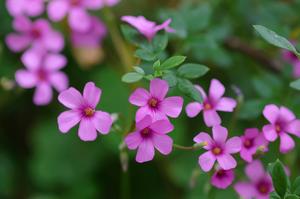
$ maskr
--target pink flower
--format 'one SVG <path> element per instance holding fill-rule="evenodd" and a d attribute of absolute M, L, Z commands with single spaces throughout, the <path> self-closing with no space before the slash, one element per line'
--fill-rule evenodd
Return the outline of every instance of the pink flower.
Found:
<path fill-rule="evenodd" d="M 103 39 L 106 35 L 107 31 L 105 26 L 102 21 L 101 21 L 96 17 L 92 17 L 91 20 L 91 25 L 87 32 L 79 32 L 75 30 L 72 30 L 71 38 L 72 42 L 75 47 L 96 47 L 100 45 L 101 45 Z"/>
<path fill-rule="evenodd" d="M 235 177 L 234 175 L 234 171 L 232 169 L 230 170 L 225 170 L 220 168 L 218 169 L 217 169 L 211 178 L 211 184 L 216 187 L 220 189 L 225 189 L 232 184 L 233 181 Z"/>
<path fill-rule="evenodd" d="M 158 79 L 153 79 L 150 83 L 150 93 L 146 90 L 142 88 L 136 89 L 131 95 L 129 99 L 130 103 L 140 107 L 136 114 L 136 121 L 143 119 L 146 115 L 150 115 L 155 120 L 167 119 L 167 116 L 174 118 L 178 117 L 182 109 L 183 101 L 182 97 L 169 97 L 165 98 L 169 89 L 168 83 L 164 80 Z"/>
<path fill-rule="evenodd" d="M 85 32 L 86 31 L 90 28 L 92 21 L 87 9 L 93 10 L 97 10 L 103 6 L 103 0 L 53 0 L 49 2 L 48 9 L 48 14 L 50 19 L 55 22 L 60 21 L 67 15 L 68 15 L 68 22 L 71 28 L 77 31 L 81 31 Z"/>
<path fill-rule="evenodd" d="M 6 0 L 6 5 L 7 9 L 12 16 L 18 16 L 23 15 L 32 17 L 37 16 L 43 13 L 44 9 L 44 0 Z"/>
<path fill-rule="evenodd" d="M 44 105 L 49 104 L 52 98 L 52 86 L 59 92 L 60 92 L 67 88 L 68 84 L 68 77 L 62 72 L 58 70 L 62 69 L 66 65 L 67 61 L 65 57 L 59 54 L 47 53 L 34 50 L 30 50 L 25 53 L 22 57 L 22 61 L 27 69 L 21 69 L 16 72 L 15 77 L 17 82 L 21 87 L 26 88 L 31 88 L 36 87 L 36 88 L 33 100 L 36 105 Z"/>
<path fill-rule="evenodd" d="M 296 119 L 295 115 L 287 108 L 283 106 L 279 107 L 273 104 L 271 104 L 264 107 L 263 113 L 264 117 L 271 123 L 263 127 L 263 131 L 264 135 L 267 140 L 272 142 L 275 141 L 279 136 L 280 138 L 280 152 L 282 153 L 286 153 L 293 149 L 295 145 L 295 143 L 293 139 L 288 135 L 288 133 L 292 134 L 298 137 L 300 137 L 300 120 Z"/>
<path fill-rule="evenodd" d="M 138 17 L 132 16 L 124 16 L 120 19 L 123 21 L 128 23 L 135 28 L 150 41 L 153 39 L 157 32 L 161 31 L 159 30 L 164 30 L 167 32 L 175 32 L 175 30 L 169 27 L 169 23 L 170 24 L 172 20 L 170 19 L 167 20 L 163 23 L 159 25 L 158 25 L 154 22 L 148 20 L 143 16 L 136 16 Z"/>
<path fill-rule="evenodd" d="M 153 121 L 150 116 L 145 116 L 144 118 L 136 123 L 136 131 L 127 135 L 125 139 L 125 143 L 126 143 L 129 149 L 134 150 L 138 148 L 136 157 L 136 161 L 140 163 L 151 161 L 154 157 L 154 147 L 162 154 L 167 155 L 172 151 L 173 140 L 169 136 L 165 135 L 173 130 L 173 125 L 167 120 L 159 120 Z"/>
<path fill-rule="evenodd" d="M 259 133 L 261 132 L 256 128 L 249 128 L 245 130 L 245 133 L 242 137 L 241 135 L 242 147 L 240 153 L 241 158 L 248 162 L 252 162 L 253 158 L 253 156 L 257 151 L 259 148 L 264 151 L 264 152 L 268 150 L 268 142 L 264 137 L 263 133 Z"/>
<path fill-rule="evenodd" d="M 49 22 L 43 19 L 39 19 L 33 22 L 31 22 L 28 18 L 24 17 L 16 17 L 13 22 L 13 26 L 17 33 L 13 33 L 9 34 L 6 38 L 6 42 L 8 46 L 11 50 L 15 52 L 19 52 L 24 50 L 29 47 L 37 48 L 42 49 L 46 49 L 52 52 L 58 52 L 62 50 L 64 46 L 64 39 L 62 35 L 58 32 L 53 30 L 50 25 Z"/>
<path fill-rule="evenodd" d="M 269 176 L 267 172 L 265 172 L 263 166 L 260 161 L 256 160 L 246 166 L 245 172 L 246 174 L 250 180 L 250 182 L 239 182 L 234 185 L 235 190 L 236 190 L 241 197 L 245 199 L 250 199 L 254 198 L 259 199 L 268 199 L 269 197 L 270 191 L 271 193 L 273 189 L 271 177 Z"/>
<path fill-rule="evenodd" d="M 203 89 L 200 86 L 196 86 L 203 98 L 203 103 L 195 102 L 193 102 L 187 105 L 186 110 L 188 116 L 190 117 L 194 117 L 198 115 L 202 110 L 205 124 L 209 127 L 222 124 L 221 123 L 221 119 L 216 111 L 232 112 L 234 108 L 235 108 L 237 104 L 235 100 L 231 98 L 225 97 L 221 97 L 224 95 L 225 89 L 221 82 L 215 79 L 214 78 L 211 82 L 209 90 L 209 95 L 207 96 Z"/>
<path fill-rule="evenodd" d="M 282 56 L 284 60 L 293 66 L 293 75 L 295 78 L 299 78 L 300 76 L 300 61 L 296 54 L 292 52 L 287 50 L 283 50 L 282 52 Z M 296 42 L 294 41 L 292 41 L 292 44 L 296 45 Z"/>
<path fill-rule="evenodd" d="M 196 143 L 205 143 L 206 146 L 202 147 L 208 151 L 203 154 L 199 156 L 199 164 L 203 171 L 207 172 L 211 170 L 216 160 L 220 167 L 225 170 L 229 170 L 234 168 L 237 166 L 237 162 L 235 160 L 231 155 L 240 151 L 241 147 L 241 141 L 239 137 L 233 137 L 226 141 L 228 133 L 227 129 L 221 126 L 212 126 L 213 140 L 207 133 L 203 132 L 199 133 L 198 135 L 193 138 Z"/>
<path fill-rule="evenodd" d="M 97 104 L 99 103 L 102 92 L 100 88 L 96 87 L 93 82 L 89 82 L 84 86 L 83 97 L 79 91 L 72 87 L 60 93 L 58 97 L 59 102 L 71 110 L 66 111 L 60 114 L 58 118 L 58 123 L 59 129 L 62 133 L 66 133 L 74 126 L 79 123 L 79 127 L 78 134 L 81 140 L 86 141 L 94 141 L 97 137 L 97 131 L 103 134 L 109 133 L 112 123 L 112 117 L 107 113 L 96 109 Z"/>

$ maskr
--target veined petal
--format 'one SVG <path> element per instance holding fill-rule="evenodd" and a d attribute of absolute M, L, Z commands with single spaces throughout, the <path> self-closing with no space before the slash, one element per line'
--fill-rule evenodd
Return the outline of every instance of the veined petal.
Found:
<path fill-rule="evenodd" d="M 232 112 L 236 106 L 237 104 L 235 100 L 231 98 L 226 97 L 222 97 L 217 103 L 216 110 L 221 111 L 228 112 Z"/>
<path fill-rule="evenodd" d="M 92 108 L 95 108 L 99 102 L 100 100 L 101 94 L 102 92 L 100 88 L 96 87 L 94 83 L 92 82 L 87 82 L 84 88 L 83 95 L 84 100 L 90 105 L 88 106 L 92 106 Z"/>
<path fill-rule="evenodd" d="M 83 118 L 80 123 L 78 133 L 78 135 L 82 141 L 93 141 L 97 138 L 97 134 L 96 129 L 93 124 L 91 120 Z"/>
<path fill-rule="evenodd" d="M 235 168 L 237 165 L 237 163 L 235 159 L 229 154 L 222 154 L 224 155 L 217 156 L 217 160 L 219 164 L 222 169 L 227 170 Z"/>
<path fill-rule="evenodd" d="M 201 155 L 200 154 L 199 160 L 198 162 L 201 168 L 204 172 L 207 172 L 211 170 L 216 160 L 216 158 L 212 153 L 211 151 L 208 151 L 206 152 Z"/>
<path fill-rule="evenodd" d="M 202 132 L 200 133 L 193 138 L 193 141 L 197 143 L 207 143 L 206 146 L 203 147 L 204 149 L 209 150 L 211 147 L 213 143 L 213 141 L 209 134 L 205 133 L 206 132 Z"/>
<path fill-rule="evenodd" d="M 238 153 L 241 149 L 241 140 L 240 138 L 236 136 L 237 137 L 233 137 L 227 140 L 225 147 L 226 147 L 226 151 L 231 154 L 234 153 Z"/>
<path fill-rule="evenodd" d="M 76 89 L 72 87 L 60 93 L 58 97 L 59 102 L 63 104 L 65 106 L 71 109 L 75 109 L 78 108 L 82 105 L 83 101 L 83 99 L 81 95 L 77 89 L 76 91 Z"/>
<path fill-rule="evenodd" d="M 263 128 L 263 132 L 265 137 L 267 140 L 272 142 L 276 140 L 278 136 L 278 135 L 275 129 L 274 125 L 270 124 L 269 125 L 265 125 Z"/>
<path fill-rule="evenodd" d="M 67 132 L 73 127 L 77 124 L 78 124 L 81 119 L 81 115 L 79 111 L 73 110 L 69 110 L 64 112 L 59 115 L 57 121 L 58 121 L 58 125 L 59 129 L 62 133 L 66 133 Z"/>
<path fill-rule="evenodd" d="M 228 132 L 226 128 L 219 125 L 212 127 L 213 138 L 216 142 L 222 144 L 220 143 L 225 143 L 226 140 L 228 135 Z"/>
<path fill-rule="evenodd" d="M 164 80 L 162 80 L 157 78 L 152 80 L 151 79 L 150 86 L 150 92 L 152 96 L 158 98 L 156 99 L 162 100 L 164 99 L 169 89 L 169 87 L 168 83 Z"/>
<path fill-rule="evenodd" d="M 295 147 L 295 143 L 293 139 L 286 133 L 282 133 L 281 135 L 280 133 L 280 152 L 282 153 L 286 153 L 293 149 Z"/>
<path fill-rule="evenodd" d="M 216 126 L 216 125 L 220 125 L 221 123 L 221 119 L 217 112 L 214 110 L 205 110 L 204 112 L 203 110 L 203 115 L 205 124 L 209 127 Z"/>
<path fill-rule="evenodd" d="M 112 125 L 113 121 L 110 114 L 109 114 L 105 112 L 100 111 L 96 111 L 93 116 L 91 120 L 94 125 L 94 126 L 100 133 L 105 134 L 109 133 L 110 130 Z"/>
<path fill-rule="evenodd" d="M 183 103 L 183 99 L 180 97 L 167 97 L 169 98 L 165 98 L 161 103 L 161 104 L 160 108 L 162 112 L 163 112 L 170 117 L 175 118 L 177 118 L 180 114 L 182 109 Z"/>
<path fill-rule="evenodd" d="M 126 136 L 125 141 L 126 144 L 129 149 L 133 150 L 137 148 L 141 143 L 143 140 L 143 138 L 141 136 L 139 131 L 137 131 L 132 133 L 131 133 Z"/>
<path fill-rule="evenodd" d="M 263 114 L 266 119 L 271 123 L 275 123 L 279 115 L 279 109 L 276 105 L 272 104 L 265 106 L 264 111 L 263 109 Z"/>
<path fill-rule="evenodd" d="M 152 142 L 151 139 L 143 139 L 143 140 L 139 146 L 138 149 L 136 157 L 136 161 L 140 163 L 145 163 L 143 162 L 151 161 L 154 157 L 154 147 Z"/>
<path fill-rule="evenodd" d="M 173 141 L 169 136 L 162 134 L 155 134 L 151 137 L 153 144 L 157 150 L 161 153 L 165 155 L 169 155 L 167 154 L 171 153 L 173 145 Z"/>
<path fill-rule="evenodd" d="M 186 107 L 186 112 L 189 118 L 190 117 L 192 118 L 197 116 L 201 111 L 202 109 L 203 111 L 203 107 L 202 104 L 201 104 L 197 102 L 191 102 L 193 103 L 189 103 Z"/>
<path fill-rule="evenodd" d="M 225 92 L 225 88 L 222 83 L 218 80 L 216 79 L 212 79 L 211 82 L 209 90 L 209 97 L 213 99 L 214 101 L 218 101 L 224 94 Z"/>
<path fill-rule="evenodd" d="M 134 105 L 139 106 L 145 106 L 147 104 L 150 97 L 150 95 L 148 91 L 142 88 L 139 88 L 137 89 L 133 92 L 129 98 L 129 102 Z"/>
<path fill-rule="evenodd" d="M 174 127 L 170 122 L 169 120 L 157 120 L 159 121 L 155 121 L 152 125 L 151 123 L 150 128 L 158 134 L 166 134 L 172 131 L 173 131 Z"/>

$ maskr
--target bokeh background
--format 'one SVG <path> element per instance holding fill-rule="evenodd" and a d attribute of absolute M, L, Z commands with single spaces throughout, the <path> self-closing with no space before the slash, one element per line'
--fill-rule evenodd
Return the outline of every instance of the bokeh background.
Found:
<path fill-rule="evenodd" d="M 7 34 L 13 31 L 11 24 L 12 20 L 5 7 L 5 0 L 0 0 L 0 198 L 7 199 L 13 198 L 20 199 L 92 199 L 96 198 L 111 199 L 117 198 L 128 199 L 168 199 L 239 198 L 233 189 L 218 190 L 210 186 L 210 174 L 202 173 L 197 163 L 200 151 L 181 151 L 175 150 L 167 158 L 156 154 L 155 160 L 145 164 L 139 164 L 134 161 L 135 152 L 129 152 L 129 171 L 125 173 L 121 170 L 119 146 L 123 140 L 119 132 L 113 131 L 105 136 L 101 136 L 94 142 L 81 142 L 77 135 L 77 128 L 72 129 L 67 135 L 59 133 L 56 121 L 58 114 L 65 109 L 58 103 L 56 94 L 51 104 L 43 107 L 35 106 L 32 101 L 33 90 L 24 90 L 14 85 L 14 72 L 21 67 L 20 54 L 11 53 L 5 44 L 4 39 Z M 235 90 L 239 89 L 243 96 L 239 96 L 241 101 L 238 112 L 221 114 L 226 127 L 230 129 L 230 135 L 241 135 L 246 127 L 261 127 L 266 123 L 261 114 L 264 104 L 273 103 L 287 106 L 300 116 L 300 93 L 289 88 L 289 82 L 293 80 L 292 66 L 282 60 L 280 50 L 268 44 L 257 35 L 252 27 L 253 23 L 263 25 L 296 42 L 300 35 L 300 0 L 241 0 L 235 1 L 211 0 L 123 0 L 112 9 L 120 24 L 119 18 L 124 15 L 143 15 L 152 20 L 160 22 L 170 17 L 174 20 L 171 25 L 178 32 L 170 36 L 170 41 L 166 52 L 170 55 L 177 54 L 186 55 L 189 62 L 203 63 L 210 68 L 209 74 L 195 82 L 207 87 L 212 78 L 220 79 L 226 86 L 226 96 L 238 97 Z M 108 33 L 102 45 L 102 60 L 91 67 L 80 64 L 83 58 L 78 56 L 70 44 L 67 32 L 65 32 L 66 46 L 63 52 L 68 58 L 68 65 L 64 70 L 69 77 L 71 85 L 81 90 L 87 81 L 93 81 L 104 90 L 99 108 L 106 111 L 119 114 L 118 126 L 122 129 L 129 125 L 133 117 L 133 108 L 127 100 L 132 89 L 120 80 L 123 72 L 120 68 L 121 63 Z M 202 115 L 190 120 L 183 111 L 179 119 L 172 120 L 176 129 L 170 134 L 176 144 L 193 145 L 192 139 L 199 131 L 210 131 L 204 126 Z M 270 152 L 261 158 L 265 165 L 279 157 L 290 169 L 292 178 L 299 175 L 300 155 L 298 138 L 296 148 L 284 157 L 278 153 L 278 142 L 271 144 Z M 245 164 L 241 163 L 236 171 L 236 180 L 245 178 L 243 172 Z M 56 23 L 54 27 L 64 33 L 63 24 Z M 91 13 L 104 19 L 102 10 Z M 146 69 L 150 65 L 142 62 L 141 67 Z M 175 88 L 170 94 L 181 94 Z M 185 99 L 185 104 L 190 101 L 189 97 Z"/>

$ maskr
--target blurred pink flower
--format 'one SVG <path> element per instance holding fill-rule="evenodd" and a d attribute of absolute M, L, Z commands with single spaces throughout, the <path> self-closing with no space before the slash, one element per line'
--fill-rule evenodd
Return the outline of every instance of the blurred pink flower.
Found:
<path fill-rule="evenodd" d="M 72 87 L 60 93 L 58 97 L 59 102 L 71 110 L 66 111 L 62 113 L 58 116 L 58 123 L 59 129 L 62 133 L 66 133 L 73 127 L 79 123 L 78 135 L 82 141 L 94 141 L 97 137 L 97 131 L 103 134 L 109 133 L 112 123 L 112 117 L 107 113 L 96 109 L 97 104 L 99 103 L 102 92 L 100 88 L 96 87 L 93 82 L 89 82 L 84 86 L 83 96 L 79 91 Z"/>
<path fill-rule="evenodd" d="M 72 44 L 76 47 L 97 47 L 100 45 L 101 45 L 103 39 L 106 35 L 107 32 L 106 27 L 102 21 L 101 21 L 96 17 L 92 17 L 91 20 L 91 25 L 87 31 L 83 32 L 79 32 L 75 30 L 72 30 L 71 37 Z"/>
<path fill-rule="evenodd" d="M 91 10 L 95 10 L 99 9 L 103 6 L 104 2 L 103 0 L 52 0 L 49 2 L 48 9 L 48 14 L 50 19 L 55 22 L 60 21 L 67 15 L 68 15 L 68 22 L 71 28 L 77 31 L 86 31 L 90 28 L 92 21 L 91 22 L 91 17 L 87 11 L 88 9 Z"/>
<path fill-rule="evenodd" d="M 220 189 L 225 189 L 232 184 L 233 181 L 235 177 L 234 175 L 234 171 L 232 169 L 228 170 L 225 170 L 221 168 L 218 168 L 215 172 L 211 178 L 211 184 L 216 187 Z"/>
<path fill-rule="evenodd" d="M 198 135 L 193 138 L 196 143 L 201 143 L 205 144 L 204 149 L 209 150 L 203 154 L 199 158 L 199 164 L 202 170 L 206 172 L 210 171 L 214 164 L 216 160 L 220 167 L 225 170 L 229 170 L 235 168 L 237 164 L 236 160 L 230 155 L 232 154 L 240 152 L 241 146 L 241 141 L 239 137 L 232 137 L 226 141 L 228 134 L 227 129 L 221 126 L 212 126 L 213 140 L 207 133 L 203 132 L 199 133 Z"/>
<path fill-rule="evenodd" d="M 165 98 L 168 92 L 169 88 L 168 83 L 164 80 L 162 80 L 157 78 L 150 81 L 150 93 L 143 88 L 139 88 L 134 91 L 131 95 L 129 99 L 130 103 L 140 107 L 136 114 L 136 121 L 143 119 L 146 115 L 150 115 L 155 120 L 167 119 L 167 116 L 174 118 L 178 117 L 181 112 L 183 104 L 183 100 L 182 97 L 174 96 Z"/>
<path fill-rule="evenodd" d="M 45 7 L 44 4 L 44 0 L 6 0 L 6 5 L 7 9 L 11 15 L 16 17 L 17 16 L 23 15 L 32 17 L 40 15 L 44 12 Z"/>
<path fill-rule="evenodd" d="M 280 152 L 282 153 L 286 153 L 293 149 L 295 145 L 295 144 L 294 140 L 288 135 L 288 133 L 292 134 L 298 137 L 300 137 L 300 120 L 296 119 L 296 118 L 293 112 L 292 112 L 287 108 L 283 106 L 279 107 L 273 104 L 271 104 L 264 107 L 263 113 L 264 117 L 271 123 L 263 127 L 263 131 L 264 135 L 267 140 L 272 142 L 275 141 L 279 136 L 280 138 Z"/>
<path fill-rule="evenodd" d="M 249 128 L 245 130 L 245 132 L 243 136 L 241 136 L 242 146 L 240 153 L 241 158 L 248 162 L 252 162 L 253 158 L 253 156 L 257 151 L 259 148 L 265 152 L 268 150 L 268 142 L 264 137 L 263 133 L 259 133 L 261 132 L 256 128 Z"/>
<path fill-rule="evenodd" d="M 267 174 L 269 173 L 265 172 L 263 166 L 260 161 L 256 160 L 246 166 L 245 172 L 248 177 L 250 180 L 250 182 L 239 182 L 234 185 L 235 190 L 236 190 L 241 197 L 245 199 L 250 199 L 254 198 L 259 199 L 269 199 L 269 195 L 273 190 L 272 182 L 271 177 Z"/>
<path fill-rule="evenodd" d="M 21 87 L 26 88 L 31 88 L 36 87 L 36 88 L 33 100 L 36 105 L 44 105 L 49 104 L 52 98 L 52 86 L 59 92 L 60 92 L 67 88 L 68 84 L 68 78 L 64 73 L 59 70 L 65 66 L 67 62 L 66 58 L 62 55 L 50 53 L 49 54 L 39 51 L 34 50 L 30 50 L 22 55 L 22 61 L 27 69 L 21 69 L 16 72 L 15 77 L 17 82 Z"/>
<path fill-rule="evenodd" d="M 300 76 L 300 60 L 297 56 L 297 55 L 292 52 L 287 50 L 283 50 L 282 52 L 282 56 L 285 61 L 292 65 L 293 69 L 293 75 L 295 78 L 299 78 Z M 294 41 L 291 42 L 295 45 L 296 45 L 296 42 Z"/>
<path fill-rule="evenodd" d="M 165 135 L 173 130 L 173 125 L 167 120 L 161 120 L 153 121 L 151 116 L 145 116 L 144 118 L 136 123 L 136 131 L 131 133 L 125 137 L 125 142 L 130 150 L 134 150 L 138 148 L 136 157 L 136 161 L 140 163 L 151 161 L 154 157 L 154 147 L 162 154 L 167 155 L 172 151 L 173 140 L 169 136 Z"/>
<path fill-rule="evenodd" d="M 197 85 L 195 86 L 198 91 L 199 91 L 203 98 L 203 103 L 195 102 L 189 103 L 186 108 L 186 112 L 189 117 L 194 117 L 198 115 L 202 110 L 205 124 L 209 127 L 222 124 L 221 123 L 221 119 L 217 112 L 217 111 L 232 112 L 236 106 L 237 104 L 235 100 L 231 98 L 225 97 L 221 97 L 223 96 L 225 92 L 225 87 L 221 84 L 220 80 L 212 79 L 209 90 L 209 95 L 207 96 L 203 89 L 199 86 Z"/>
<path fill-rule="evenodd" d="M 167 32 L 175 32 L 175 30 L 169 27 L 170 24 L 172 20 L 170 19 L 166 20 L 166 21 L 159 25 L 158 25 L 154 22 L 148 20 L 143 16 L 136 16 L 138 17 L 132 16 L 124 16 L 120 19 L 123 21 L 128 23 L 135 28 L 150 41 L 151 41 L 158 31 L 159 32 L 160 30 L 164 30 Z"/>
<path fill-rule="evenodd" d="M 48 21 L 43 19 L 39 19 L 33 22 L 25 17 L 20 16 L 15 18 L 13 22 L 13 26 L 17 33 L 13 33 L 9 34 L 6 38 L 6 42 L 8 46 L 11 50 L 15 52 L 19 52 L 24 50 L 29 47 L 42 49 L 46 49 L 53 52 L 58 52 L 62 50 L 64 46 L 64 39 L 62 35 L 58 32 L 52 29 Z"/>

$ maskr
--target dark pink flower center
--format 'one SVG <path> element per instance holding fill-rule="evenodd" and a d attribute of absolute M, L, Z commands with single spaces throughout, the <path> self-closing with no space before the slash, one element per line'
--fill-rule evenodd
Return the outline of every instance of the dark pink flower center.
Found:
<path fill-rule="evenodd" d="M 214 148 L 213 146 L 212 153 L 217 156 L 218 154 L 219 156 L 222 152 L 222 148 L 218 146 L 215 146 Z"/>
<path fill-rule="evenodd" d="M 38 70 L 37 72 L 37 76 L 40 81 L 47 81 L 48 80 L 48 76 L 46 71 L 41 69 L 42 70 Z"/>
<path fill-rule="evenodd" d="M 158 99 L 152 97 L 152 99 L 151 97 L 148 101 L 148 105 L 152 108 L 157 108 L 159 104 L 159 103 Z"/>
<path fill-rule="evenodd" d="M 212 104 L 208 102 L 204 102 L 203 106 L 204 110 L 211 110 L 213 108 Z"/>
<path fill-rule="evenodd" d="M 247 148 L 247 149 L 252 147 L 253 145 L 253 139 L 245 139 L 243 145 L 244 143 L 244 147 Z"/>
<path fill-rule="evenodd" d="M 256 188 L 257 186 L 257 190 L 260 191 L 258 192 L 264 195 L 268 194 L 270 192 L 271 188 L 271 187 L 270 183 L 264 180 L 262 180 L 257 184 Z"/>
<path fill-rule="evenodd" d="M 144 138 L 149 137 L 150 136 L 152 131 L 151 130 L 150 128 L 144 128 L 144 129 L 140 131 L 141 136 Z"/>
<path fill-rule="evenodd" d="M 226 171 L 222 169 L 221 169 L 217 171 L 216 175 L 218 178 L 222 178 L 226 176 Z"/>
<path fill-rule="evenodd" d="M 73 6 L 79 6 L 80 5 L 82 0 L 70 0 L 70 4 Z"/>
<path fill-rule="evenodd" d="M 84 116 L 87 117 L 92 117 L 94 115 L 95 111 L 95 110 L 89 107 L 88 107 L 84 109 L 83 112 Z"/>
<path fill-rule="evenodd" d="M 282 131 L 282 128 L 280 124 L 275 124 L 275 129 L 278 134 Z"/>
<path fill-rule="evenodd" d="M 31 33 L 30 33 L 33 38 L 36 39 L 40 38 L 41 36 L 41 31 L 39 29 L 35 28 L 34 27 L 31 31 Z"/>

